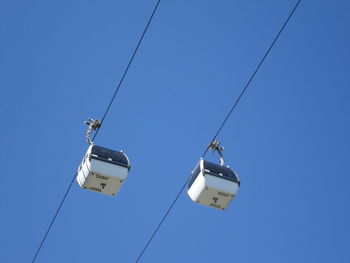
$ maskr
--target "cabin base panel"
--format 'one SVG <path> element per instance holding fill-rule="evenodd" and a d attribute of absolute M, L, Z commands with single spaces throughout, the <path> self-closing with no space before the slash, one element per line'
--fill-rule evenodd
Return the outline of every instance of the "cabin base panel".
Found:
<path fill-rule="evenodd" d="M 124 182 L 124 180 L 117 178 L 109 176 L 102 175 L 94 173 L 91 173 L 87 178 L 82 186 L 84 189 L 89 190 L 100 193 L 112 196 L 115 196 Z"/>
<path fill-rule="evenodd" d="M 234 196 L 228 193 L 226 193 L 214 188 L 210 188 L 206 187 L 200 194 L 196 202 L 203 205 L 223 210 L 225 210 L 231 202 Z"/>

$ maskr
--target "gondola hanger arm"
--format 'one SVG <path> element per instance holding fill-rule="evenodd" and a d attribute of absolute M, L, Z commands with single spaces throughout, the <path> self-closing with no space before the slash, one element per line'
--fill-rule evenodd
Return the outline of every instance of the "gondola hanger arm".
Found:
<path fill-rule="evenodd" d="M 95 119 L 89 118 L 88 117 L 88 121 L 84 121 L 84 124 L 88 125 L 88 130 L 86 132 L 86 138 L 87 142 L 91 145 L 94 144 L 90 137 L 91 137 L 91 135 L 92 131 L 97 130 L 101 125 L 101 123 L 99 119 L 93 120 Z"/>
<path fill-rule="evenodd" d="M 224 151 L 224 147 L 220 147 L 220 142 L 216 140 L 212 141 L 209 145 L 209 147 L 212 153 L 218 152 L 220 161 L 220 165 L 223 166 L 225 165 L 225 161 L 223 156 L 222 151 Z"/>

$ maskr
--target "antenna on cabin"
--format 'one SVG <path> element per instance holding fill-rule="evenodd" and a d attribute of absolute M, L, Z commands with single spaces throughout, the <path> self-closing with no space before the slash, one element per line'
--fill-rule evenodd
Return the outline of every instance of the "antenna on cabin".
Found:
<path fill-rule="evenodd" d="M 225 160 L 224 160 L 222 152 L 225 149 L 222 147 L 220 147 L 220 142 L 216 140 L 215 140 L 210 143 L 209 147 L 212 153 L 216 153 L 214 152 L 217 151 L 219 155 L 220 163 L 221 166 L 224 166 L 225 162 Z"/>
<path fill-rule="evenodd" d="M 92 131 L 98 129 L 101 125 L 101 123 L 99 119 L 93 120 L 95 119 L 89 118 L 88 117 L 88 121 L 84 121 L 84 125 L 85 124 L 89 126 L 87 131 L 86 132 L 86 139 L 89 144 L 92 145 L 93 143 L 90 138 L 91 136 Z"/>

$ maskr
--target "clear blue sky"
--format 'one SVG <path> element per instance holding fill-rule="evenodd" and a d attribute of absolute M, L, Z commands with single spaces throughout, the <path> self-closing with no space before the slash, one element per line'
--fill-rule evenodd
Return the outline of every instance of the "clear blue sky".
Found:
<path fill-rule="evenodd" d="M 286 262 L 350 262 L 350 138 L 350 85 L 349 1 L 309 1 L 303 0 L 297 11 L 220 135 L 227 163 L 237 171 L 242 181 L 238 196 L 224 212 L 195 204 L 183 193 L 169 216 L 140 262 L 223 262 L 227 263 Z M 191 171 L 281 25 L 296 2 L 275 0 L 171 1 L 163 0 L 113 106 L 96 140 L 96 144 L 127 152 L 132 164 L 131 174 L 116 198 L 82 190 L 75 182 L 36 262 L 133 262 Z M 1 129 L 2 149 L 0 154 L 1 172 L 0 262 L 30 262 L 41 239 L 86 149 L 84 119 L 101 117 L 153 8 L 155 1 L 116 0 L 88 1 L 1 0 L 0 5 L 0 45 Z M 208 159 L 216 161 L 217 157 L 207 154 Z"/>

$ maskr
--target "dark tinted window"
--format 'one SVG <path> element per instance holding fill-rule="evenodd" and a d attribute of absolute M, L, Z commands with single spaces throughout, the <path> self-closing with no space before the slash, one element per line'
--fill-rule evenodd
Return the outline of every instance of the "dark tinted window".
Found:
<path fill-rule="evenodd" d="M 200 162 L 199 162 L 196 167 L 193 171 L 193 175 L 197 177 L 200 172 Z"/>
<path fill-rule="evenodd" d="M 210 173 L 220 176 L 222 176 L 237 182 L 237 177 L 233 170 L 232 170 L 229 168 L 222 166 L 221 166 L 218 164 L 213 163 L 205 161 L 204 162 L 204 168 L 205 170 L 209 170 Z"/>
<path fill-rule="evenodd" d="M 196 167 L 193 171 L 193 172 L 190 179 L 189 180 L 188 184 L 188 188 L 190 188 L 199 174 L 200 172 L 200 162 L 199 162 Z"/>
<path fill-rule="evenodd" d="M 95 155 L 100 158 L 107 160 L 111 159 L 112 161 L 116 162 L 129 166 L 128 160 L 126 156 L 121 152 L 115 151 L 99 146 L 94 145 L 92 148 L 92 152 L 91 150 L 92 155 Z"/>

